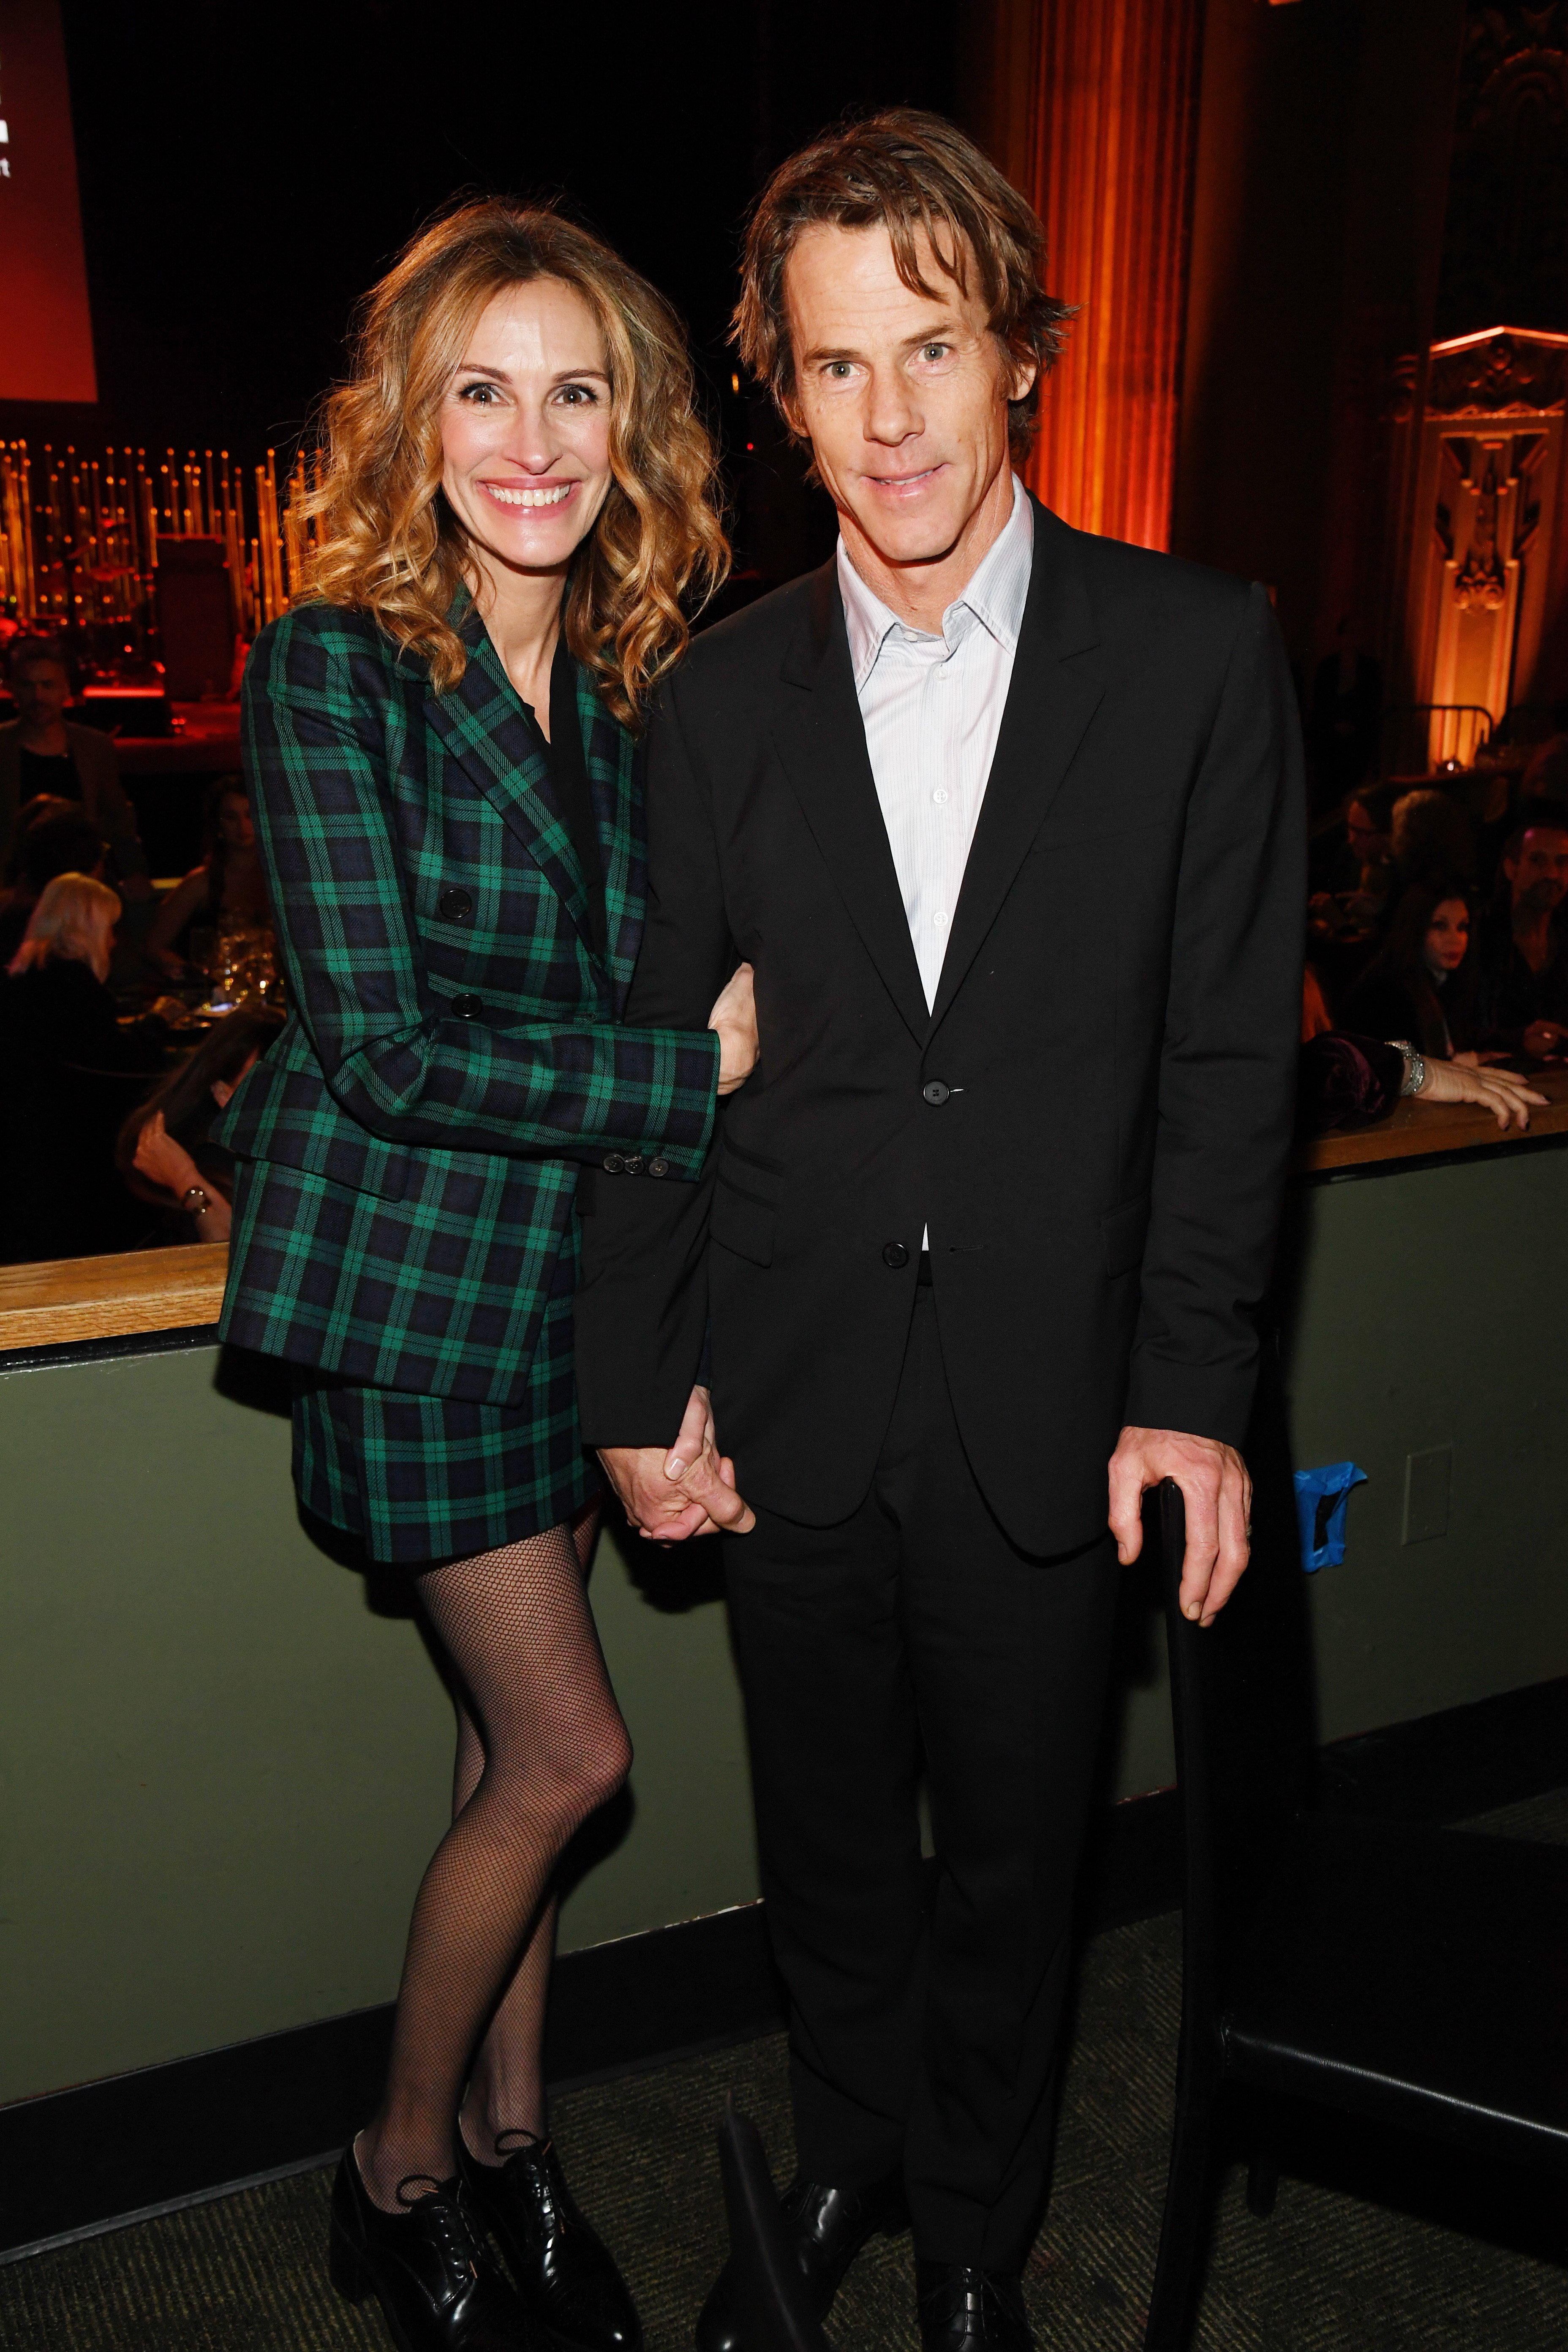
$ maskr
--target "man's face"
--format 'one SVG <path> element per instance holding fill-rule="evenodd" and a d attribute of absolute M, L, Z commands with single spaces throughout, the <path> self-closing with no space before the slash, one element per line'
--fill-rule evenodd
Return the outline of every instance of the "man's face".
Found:
<path fill-rule="evenodd" d="M 1537 827 L 1527 831 L 1518 858 L 1504 859 L 1504 870 L 1510 886 L 1512 908 L 1551 914 L 1568 893 L 1568 834 L 1553 827 Z"/>
<path fill-rule="evenodd" d="M 38 658 L 21 662 L 13 672 L 12 689 L 19 717 L 29 728 L 50 727 L 59 719 L 68 697 L 68 682 L 63 667 L 52 658 Z"/>
<path fill-rule="evenodd" d="M 1008 470 L 1007 402 L 1026 393 L 1035 377 L 1032 367 L 1016 372 L 988 325 L 971 267 L 968 295 L 942 272 L 923 236 L 917 244 L 921 276 L 938 290 L 934 299 L 910 290 L 899 278 L 887 229 L 815 225 L 803 231 L 785 267 L 785 293 L 795 377 L 789 420 L 811 443 L 816 470 L 837 507 L 852 550 L 858 532 L 889 566 L 931 562 L 949 554 Z"/>

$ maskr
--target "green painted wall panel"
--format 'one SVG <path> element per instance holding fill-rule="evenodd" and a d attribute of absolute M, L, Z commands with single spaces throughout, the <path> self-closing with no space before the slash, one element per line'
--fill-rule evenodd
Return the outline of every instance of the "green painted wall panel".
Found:
<path fill-rule="evenodd" d="M 16 2097 L 390 1999 L 412 1893 L 445 1816 L 452 1742 L 451 1712 L 411 1621 L 310 1543 L 292 1509 L 287 1421 L 215 1387 L 216 1350 L 0 1374 L 0 2098 Z M 1568 1539 L 1559 1488 L 1568 1322 L 1568 1153 L 1547 1150 L 1319 1187 L 1296 1197 L 1288 1254 L 1296 1274 L 1286 1370 L 1298 1463 L 1353 1457 L 1370 1475 L 1351 1506 L 1349 1558 L 1310 1586 L 1323 1736 L 1339 1737 L 1568 1672 Z M 568 1949 L 751 1899 L 757 1888 L 740 1712 L 712 1557 L 603 1543 L 591 1589 L 606 1654 L 637 1750 L 629 1796 L 584 1835 L 562 1918 Z M 1132 1587 L 1115 1705 L 1115 1793 L 1163 1786 L 1173 1777 L 1163 1643 L 1146 1589 Z M 1418 1545 L 1401 1542 L 1405 1454 L 1452 1444 L 1449 1531 Z"/>

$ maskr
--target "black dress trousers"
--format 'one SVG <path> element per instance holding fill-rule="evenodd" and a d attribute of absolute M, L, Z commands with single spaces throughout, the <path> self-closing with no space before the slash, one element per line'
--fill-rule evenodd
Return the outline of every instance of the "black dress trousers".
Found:
<path fill-rule="evenodd" d="M 944 1372 L 933 1290 L 920 1288 L 894 1410 L 869 1494 L 847 1521 L 815 1528 L 762 1510 L 752 1533 L 723 1541 L 727 1582 L 748 1717 L 767 1917 L 790 2001 L 792 2084 L 799 2168 L 811 2179 L 852 2189 L 903 2165 L 918 2254 L 943 2262 L 1016 2270 L 1023 2262 L 1044 2194 L 1053 2118 L 1052 2077 L 1068 1970 L 1070 1903 L 1106 1685 L 1118 1566 L 1110 1537 L 1062 1559 L 1020 1552 L 988 1509 L 964 1455 Z M 923 1762 L 939 1866 L 932 1906 L 921 1858 L 917 1804 Z"/>

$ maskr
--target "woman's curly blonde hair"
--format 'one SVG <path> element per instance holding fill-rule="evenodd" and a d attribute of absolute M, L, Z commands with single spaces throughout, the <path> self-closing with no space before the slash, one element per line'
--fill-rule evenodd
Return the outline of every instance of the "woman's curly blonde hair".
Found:
<path fill-rule="evenodd" d="M 661 295 L 598 238 L 549 210 L 491 198 L 466 205 L 416 236 L 362 306 L 352 375 L 326 401 L 320 484 L 305 506 L 317 523 L 306 588 L 316 599 L 366 610 L 392 639 L 425 658 L 436 690 L 446 693 L 463 677 L 467 655 L 447 617 L 459 584 L 474 585 L 467 534 L 442 495 L 441 406 L 477 317 L 495 292 L 542 277 L 568 285 L 584 299 L 602 328 L 611 379 L 610 491 L 569 572 L 563 622 L 568 649 L 595 677 L 606 705 L 624 724 L 638 724 L 653 685 L 686 649 L 689 607 L 705 602 L 727 573 L 730 553 L 716 509 L 714 449 L 696 409 L 693 373 L 679 323 Z"/>

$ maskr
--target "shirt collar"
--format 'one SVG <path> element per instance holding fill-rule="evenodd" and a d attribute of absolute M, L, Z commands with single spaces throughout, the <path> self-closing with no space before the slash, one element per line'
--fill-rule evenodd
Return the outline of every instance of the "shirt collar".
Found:
<path fill-rule="evenodd" d="M 943 614 L 942 634 L 951 650 L 964 632 L 962 614 L 973 615 L 1003 647 L 1015 651 L 1022 625 L 1032 568 L 1033 515 L 1029 499 L 1018 477 L 1013 476 L 1013 507 L 1007 521 L 968 583 Z M 901 625 L 897 615 L 873 593 L 854 568 L 841 535 L 837 547 L 837 569 L 856 688 L 859 691 L 872 671 L 889 633 Z"/>

